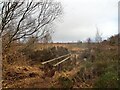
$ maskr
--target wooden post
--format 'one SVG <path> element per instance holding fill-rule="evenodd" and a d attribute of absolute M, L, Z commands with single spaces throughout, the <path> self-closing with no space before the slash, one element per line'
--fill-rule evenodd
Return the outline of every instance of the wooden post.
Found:
<path fill-rule="evenodd" d="M 60 72 L 62 69 L 62 67 L 60 63 L 58 66 L 58 71 Z"/>
<path fill-rule="evenodd" d="M 2 89 L 2 38 L 0 36 L 0 89 Z"/>

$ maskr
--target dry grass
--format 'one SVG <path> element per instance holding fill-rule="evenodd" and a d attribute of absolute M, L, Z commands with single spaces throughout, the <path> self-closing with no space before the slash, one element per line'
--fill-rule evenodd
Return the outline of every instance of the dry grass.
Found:
<path fill-rule="evenodd" d="M 95 50 L 95 61 L 93 62 L 91 62 L 90 58 L 86 61 L 82 60 L 84 59 L 80 57 L 83 52 L 87 52 L 85 44 L 81 45 L 76 44 L 44 44 L 39 44 L 35 47 L 37 47 L 34 51 L 38 50 L 42 50 L 46 49 L 53 47 L 63 47 L 68 49 L 69 51 L 70 52 L 75 54 L 75 57 L 74 54 L 71 60 L 73 61 L 70 63 L 65 63 L 63 64 L 65 69 L 64 69 L 59 72 L 60 71 L 55 71 L 55 75 L 52 77 L 46 77 L 44 71 L 40 68 L 41 66 L 41 64 L 37 62 L 33 62 L 30 58 L 26 57 L 26 55 L 21 54 L 19 50 L 22 49 L 21 46 L 17 46 L 13 48 L 11 48 L 9 53 L 5 55 L 3 56 L 5 56 L 3 60 L 3 88 L 59 88 L 64 84 L 64 80 L 68 80 L 67 85 L 71 84 L 71 82 L 73 83 L 72 87 L 81 88 L 89 88 L 94 87 L 94 86 L 97 81 L 101 76 L 102 75 L 98 75 L 98 73 L 104 73 L 107 71 L 111 71 L 109 72 L 115 71 L 115 65 L 117 65 L 117 53 L 116 53 L 118 49 L 117 46 L 113 46 L 105 45 L 104 46 L 90 45 L 93 47 L 89 47 Z M 79 76 L 78 74 L 81 69 L 81 67 L 85 67 L 85 71 L 83 72 L 85 76 Z M 93 78 L 87 79 L 85 79 L 83 80 L 79 78 L 87 78 L 85 77 L 90 75 Z M 64 77 L 68 79 L 61 79 L 60 83 L 59 80 L 60 77 Z M 93 74 L 93 72 L 96 73 L 97 73 L 97 74 Z M 48 53 L 47 55 L 43 54 L 47 57 Z M 110 69 L 113 68 L 114 66 L 114 69 Z M 77 80 L 74 79 L 77 78 Z M 75 61 L 77 62 L 72 62 Z M 67 69 L 70 68 L 72 69 Z M 44 77 L 46 78 L 43 78 Z M 69 80 L 70 78 L 70 81 Z"/>

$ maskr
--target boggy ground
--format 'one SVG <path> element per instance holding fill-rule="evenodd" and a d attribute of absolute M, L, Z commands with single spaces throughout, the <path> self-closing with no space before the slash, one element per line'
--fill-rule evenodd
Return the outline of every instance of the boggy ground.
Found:
<path fill-rule="evenodd" d="M 43 69 L 41 64 L 41 60 L 39 61 L 33 61 L 29 55 L 28 55 L 17 53 L 14 52 L 14 58 L 10 59 L 12 60 L 12 63 L 8 62 L 7 58 L 4 58 L 3 72 L 3 80 L 2 84 L 3 88 L 84 88 L 103 87 L 109 87 L 107 88 L 114 87 L 118 87 L 117 83 L 118 79 L 117 72 L 117 53 L 117 46 L 101 45 L 89 45 L 89 47 L 88 48 L 86 44 L 63 44 L 63 47 L 62 44 L 54 44 L 52 45 L 43 45 L 48 51 L 44 51 L 44 54 L 47 58 L 48 52 L 49 51 L 48 46 L 49 48 L 54 47 L 59 47 L 57 50 L 62 53 L 58 53 L 52 48 L 53 51 L 49 52 L 50 53 L 57 54 L 59 55 L 54 55 L 50 54 L 51 56 L 53 58 L 52 56 L 60 56 L 68 53 L 71 53 L 72 55 L 70 60 L 66 62 L 63 62 L 62 67 L 63 67 L 62 70 L 59 71 L 56 69 L 53 71 L 49 69 L 48 73 L 46 74 Z M 37 50 L 41 50 L 41 45 L 37 45 Z M 64 54 L 64 50 L 68 50 L 65 52 Z M 104 84 L 101 84 L 101 82 L 104 82 Z M 112 83 L 112 86 L 107 84 L 111 84 Z M 46 56 L 45 54 L 46 52 L 47 54 Z M 36 56 L 37 57 L 40 55 Z M 54 53 L 52 52 L 56 52 Z"/>

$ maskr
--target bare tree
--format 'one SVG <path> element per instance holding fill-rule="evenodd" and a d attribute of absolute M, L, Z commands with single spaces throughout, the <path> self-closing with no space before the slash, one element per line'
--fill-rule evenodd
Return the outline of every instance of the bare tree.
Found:
<path fill-rule="evenodd" d="M 44 36 L 43 40 L 42 38 L 43 43 L 48 43 L 52 42 L 52 38 L 50 33 L 49 32 Z"/>
<path fill-rule="evenodd" d="M 87 42 L 89 45 L 92 41 L 91 38 L 87 38 Z"/>
<path fill-rule="evenodd" d="M 31 47 L 29 46 L 34 47 L 34 44 L 38 43 L 38 38 L 34 36 L 32 36 L 28 38 L 26 43 L 28 44 L 26 44 L 28 48 L 29 47 Z"/>
<path fill-rule="evenodd" d="M 11 43 L 22 38 L 26 38 L 32 35 L 39 35 L 37 36 L 41 37 L 46 35 L 46 33 L 45 29 L 42 29 L 47 25 L 48 25 L 54 21 L 56 19 L 62 14 L 62 9 L 61 4 L 60 2 L 56 2 L 52 0 L 41 0 L 38 2 L 33 2 L 33 0 L 29 1 L 31 2 L 20 1 L 16 0 L 12 1 L 9 0 L 8 2 L 2 2 L 0 8 L 0 37 L 5 38 L 7 37 L 7 41 L 4 45 L 3 48 L 4 48 L 8 47 Z M 4 38 L 3 41 L 5 41 Z"/>
<path fill-rule="evenodd" d="M 87 45 L 88 51 L 86 51 L 90 53 L 92 41 L 90 37 L 88 38 L 87 39 Z"/>
<path fill-rule="evenodd" d="M 102 33 L 101 35 L 97 27 L 96 28 L 97 30 L 95 39 L 97 43 L 100 43 L 102 40 Z"/>
<path fill-rule="evenodd" d="M 45 33 L 47 34 L 43 35 L 40 41 L 43 43 L 51 43 L 52 41 L 52 34 L 54 33 L 53 28 L 53 26 L 51 25 L 46 25 L 44 29 L 44 31 L 47 31 Z"/>

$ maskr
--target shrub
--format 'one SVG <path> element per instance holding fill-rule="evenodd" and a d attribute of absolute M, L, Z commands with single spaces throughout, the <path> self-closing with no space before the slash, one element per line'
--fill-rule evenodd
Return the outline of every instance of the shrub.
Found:
<path fill-rule="evenodd" d="M 30 48 L 26 48 L 21 51 L 25 54 L 23 55 L 25 55 L 30 59 L 33 61 L 40 61 L 41 62 L 49 60 L 57 57 L 60 56 L 64 55 L 69 53 L 68 49 L 63 47 L 56 47 L 58 48 L 54 47 L 48 47 L 50 48 L 46 48 L 42 50 L 40 50 L 34 51 L 34 50 Z"/>
<path fill-rule="evenodd" d="M 104 74 L 105 75 L 100 76 L 98 80 L 96 81 L 94 85 L 95 85 L 96 88 L 118 88 L 118 77 L 117 73 L 112 72 L 108 72 Z"/>
<path fill-rule="evenodd" d="M 94 64 L 93 68 L 93 72 L 94 70 L 97 74 L 99 76 L 105 73 L 105 70 L 108 66 L 108 62 L 104 61 L 96 61 Z"/>
<path fill-rule="evenodd" d="M 64 77 L 60 76 L 58 80 L 62 88 L 72 88 L 73 87 L 73 83 L 72 80 L 67 77 Z"/>
<path fill-rule="evenodd" d="M 115 64 L 112 65 L 112 64 L 106 68 L 105 71 L 106 72 L 116 72 L 114 71 L 118 72 L 118 66 Z"/>
<path fill-rule="evenodd" d="M 93 64 L 92 62 L 87 61 L 85 64 L 86 68 L 91 68 Z"/>

